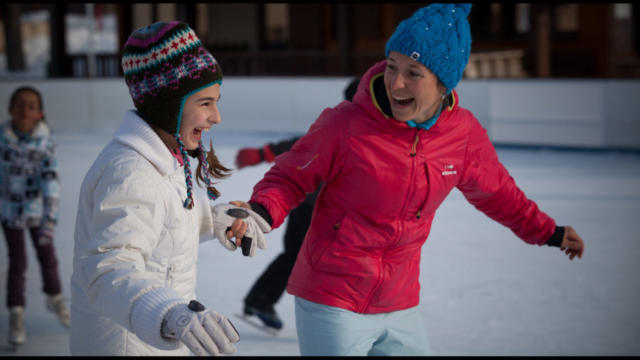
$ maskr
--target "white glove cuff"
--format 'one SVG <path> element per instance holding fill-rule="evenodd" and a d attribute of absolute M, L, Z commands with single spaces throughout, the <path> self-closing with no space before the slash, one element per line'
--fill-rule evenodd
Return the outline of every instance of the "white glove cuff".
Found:
<path fill-rule="evenodd" d="M 166 338 L 161 336 L 161 329 L 162 321 L 171 308 L 179 304 L 188 304 L 178 293 L 170 289 L 164 288 L 155 288 L 137 299 L 134 303 L 131 314 L 131 329 L 140 339 L 153 346 L 162 350 L 171 350 L 179 348 L 182 344 L 180 340 Z"/>
<path fill-rule="evenodd" d="M 268 222 L 259 214 L 251 209 L 247 209 L 250 215 L 256 222 L 264 233 L 269 233 L 272 229 Z"/>

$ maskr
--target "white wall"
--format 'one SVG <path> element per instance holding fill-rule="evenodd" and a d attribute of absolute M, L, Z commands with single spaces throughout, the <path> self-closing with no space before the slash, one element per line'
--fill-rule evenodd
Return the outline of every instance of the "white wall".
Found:
<path fill-rule="evenodd" d="M 462 106 L 471 110 L 485 127 L 494 143 L 599 148 L 625 148 L 640 149 L 640 80 L 462 80 L 458 87 Z M 326 106 L 332 106 L 342 100 L 343 90 L 351 79 L 340 77 L 325 78 L 309 77 L 229 77 L 224 78 L 220 107 L 223 119 L 220 130 L 235 130 L 250 129 L 259 131 L 303 133 Z M 117 78 L 96 80 L 56 79 L 15 81 L 0 81 L 0 106 L 7 110 L 10 93 L 19 85 L 33 85 L 43 93 L 47 119 L 53 130 L 59 132 L 74 131 L 79 132 L 112 131 L 117 128 L 125 111 L 133 106 L 123 79 Z"/>

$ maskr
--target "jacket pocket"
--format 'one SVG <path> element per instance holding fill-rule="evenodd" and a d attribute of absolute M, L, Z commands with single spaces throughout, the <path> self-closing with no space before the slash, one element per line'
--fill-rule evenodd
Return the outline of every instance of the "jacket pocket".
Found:
<path fill-rule="evenodd" d="M 322 235 L 308 240 L 314 240 L 312 241 L 307 241 L 304 243 L 308 246 L 309 260 L 311 266 L 315 266 L 322 258 L 329 248 L 335 241 L 338 237 L 341 231 L 343 223 L 346 218 L 346 212 L 343 213 L 332 221 L 327 222 L 322 232 Z"/>

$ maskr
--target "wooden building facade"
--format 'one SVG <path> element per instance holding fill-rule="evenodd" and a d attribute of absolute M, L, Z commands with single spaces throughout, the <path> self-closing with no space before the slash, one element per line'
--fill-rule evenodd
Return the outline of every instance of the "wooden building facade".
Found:
<path fill-rule="evenodd" d="M 20 71 L 25 69 L 24 41 L 30 35 L 24 32 L 24 14 L 45 11 L 48 24 L 49 56 L 46 73 L 47 77 L 94 77 L 121 76 L 119 49 L 133 30 L 157 20 L 180 20 L 189 23 L 222 65 L 226 75 L 251 76 L 359 76 L 372 64 L 384 58 L 384 45 L 399 22 L 427 3 L 116 3 L 84 4 L 80 3 L 5 3 L 0 6 L 2 29 L 0 52 L 5 51 L 7 71 Z M 465 77 L 472 78 L 527 77 L 544 78 L 640 78 L 640 5 L 628 3 L 483 3 L 473 5 L 469 18 L 472 34 L 472 55 Z M 68 50 L 75 38 L 69 34 L 74 23 L 71 19 L 88 19 L 89 32 L 98 31 L 106 19 L 112 20 L 113 44 L 109 49 Z"/>

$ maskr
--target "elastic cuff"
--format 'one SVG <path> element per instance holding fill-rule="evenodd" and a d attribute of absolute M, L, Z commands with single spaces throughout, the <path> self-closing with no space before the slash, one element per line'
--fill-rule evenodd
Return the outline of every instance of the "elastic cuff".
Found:
<path fill-rule="evenodd" d="M 170 289 L 164 288 L 155 288 L 142 296 L 135 301 L 132 308 L 131 319 L 131 329 L 140 339 L 157 348 L 163 350 L 171 350 L 179 348 L 182 344 L 180 340 L 166 338 L 161 336 L 161 329 L 162 321 L 171 308 L 179 304 L 186 304 L 189 302 L 183 299 L 178 293 Z"/>
<path fill-rule="evenodd" d="M 546 243 L 547 246 L 561 247 L 562 241 L 565 231 L 565 227 L 563 226 L 556 226 L 556 228 L 554 232 L 547 242 Z"/>
<path fill-rule="evenodd" d="M 268 212 L 261 204 L 254 202 L 249 202 L 249 206 L 250 205 L 252 210 L 261 216 L 269 225 L 270 226 L 272 226 L 273 222 L 272 218 Z"/>
<path fill-rule="evenodd" d="M 276 156 L 271 149 L 269 145 L 265 145 L 261 150 L 262 150 L 261 153 L 264 160 L 264 161 L 268 162 L 272 162 L 274 161 Z"/>

